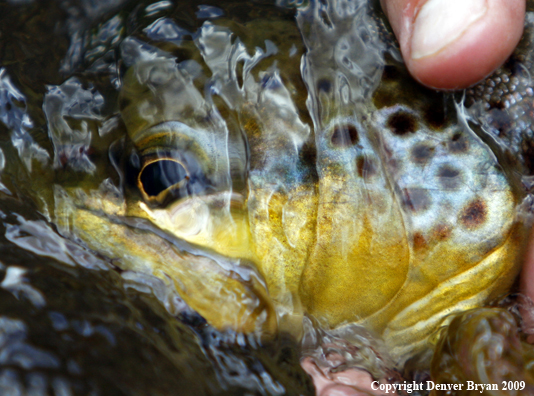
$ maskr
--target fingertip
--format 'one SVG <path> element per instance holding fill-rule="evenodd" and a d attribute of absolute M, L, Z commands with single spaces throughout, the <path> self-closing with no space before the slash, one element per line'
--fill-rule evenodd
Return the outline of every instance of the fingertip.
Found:
<path fill-rule="evenodd" d="M 525 0 L 423 0 L 412 2 L 405 0 L 384 0 L 386 10 L 399 41 L 405 62 L 409 71 L 418 81 L 433 88 L 450 90 L 464 88 L 477 82 L 491 73 L 503 63 L 510 55 L 522 36 L 525 13 Z"/>

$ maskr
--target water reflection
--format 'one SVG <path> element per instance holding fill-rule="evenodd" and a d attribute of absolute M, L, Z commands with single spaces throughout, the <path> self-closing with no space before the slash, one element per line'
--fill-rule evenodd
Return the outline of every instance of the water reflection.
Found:
<path fill-rule="evenodd" d="M 91 143 L 91 136 L 94 131 L 92 124 L 102 124 L 102 118 L 99 114 L 104 102 L 102 95 L 91 86 L 84 89 L 80 81 L 75 78 L 71 78 L 59 86 L 49 86 L 44 98 L 43 110 L 47 119 L 47 125 L 54 148 L 54 168 L 69 167 L 76 171 L 92 173 L 97 169 L 88 157 L 88 153 Z"/>
<path fill-rule="evenodd" d="M 19 156 L 23 161 L 29 171 L 32 169 L 32 162 L 34 158 L 45 165 L 49 158 L 48 152 L 38 145 L 34 140 L 29 131 L 34 125 L 29 115 L 25 97 L 13 84 L 7 72 L 4 68 L 0 68 L 0 120 L 11 131 L 11 140 L 13 145 L 17 150 Z"/>

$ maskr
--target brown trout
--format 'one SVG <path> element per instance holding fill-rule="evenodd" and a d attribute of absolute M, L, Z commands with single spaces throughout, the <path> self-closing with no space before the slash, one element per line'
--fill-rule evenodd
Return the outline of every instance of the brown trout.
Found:
<path fill-rule="evenodd" d="M 458 375 L 443 379 L 448 371 L 483 380 L 528 379 L 514 323 L 505 311 L 483 307 L 508 295 L 520 269 L 530 226 L 533 131 L 531 125 L 534 96 L 531 78 L 534 16 L 528 12 L 525 36 L 515 54 L 493 77 L 457 96 L 421 88 L 406 72 L 394 39 L 380 12 L 366 1 L 331 0 L 327 2 L 311 1 L 283 11 L 235 17 L 217 11 L 207 15 L 199 26 L 180 25 L 180 18 L 162 17 L 121 41 L 119 63 L 125 67 L 118 87 L 117 142 L 93 148 L 108 153 L 116 174 L 107 176 L 100 167 L 57 154 L 77 140 L 90 139 L 81 126 L 85 117 L 68 118 L 62 106 L 45 97 L 44 107 L 56 157 L 56 168 L 44 206 L 63 234 L 114 260 L 119 269 L 154 275 L 173 285 L 183 299 L 214 327 L 269 337 L 283 331 L 301 338 L 305 318 L 326 331 L 339 332 L 357 325 L 378 339 L 396 367 L 437 348 L 431 365 L 435 381 L 458 382 Z M 506 337 L 517 351 L 506 356 L 488 352 L 492 343 L 480 341 L 480 334 Z M 450 357 L 476 343 L 490 357 L 465 365 L 461 357 Z M 480 370 L 487 362 L 513 364 L 507 375 L 497 369 L 484 378 Z M 69 167 L 85 174 L 78 185 L 61 173 Z M 486 323 L 493 327 L 485 333 L 478 328 Z M 429 369 L 430 358 L 418 366 Z"/>

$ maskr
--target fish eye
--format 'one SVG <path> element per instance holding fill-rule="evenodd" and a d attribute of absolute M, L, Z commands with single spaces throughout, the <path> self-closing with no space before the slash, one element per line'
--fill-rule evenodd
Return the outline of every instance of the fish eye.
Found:
<path fill-rule="evenodd" d="M 145 163 L 140 172 L 138 178 L 138 187 L 147 200 L 162 203 L 168 194 L 177 195 L 178 190 L 183 190 L 189 179 L 189 174 L 184 164 L 175 159 L 162 159 L 161 158 Z"/>

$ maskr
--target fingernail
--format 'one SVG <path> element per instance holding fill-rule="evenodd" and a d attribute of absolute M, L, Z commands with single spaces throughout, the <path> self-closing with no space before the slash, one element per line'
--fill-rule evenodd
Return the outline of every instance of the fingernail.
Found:
<path fill-rule="evenodd" d="M 428 0 L 419 11 L 416 17 L 412 34 L 411 51 L 411 55 L 412 59 L 419 59 L 433 54 L 438 52 L 457 39 L 465 33 L 473 23 L 480 19 L 487 12 L 487 0 Z"/>

